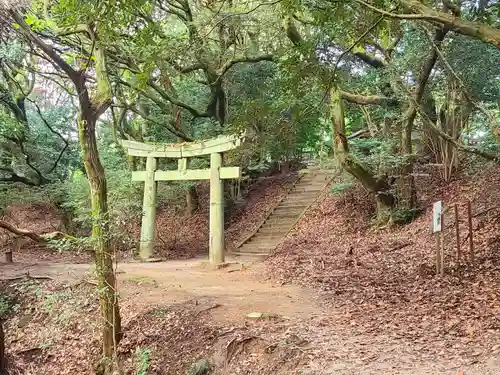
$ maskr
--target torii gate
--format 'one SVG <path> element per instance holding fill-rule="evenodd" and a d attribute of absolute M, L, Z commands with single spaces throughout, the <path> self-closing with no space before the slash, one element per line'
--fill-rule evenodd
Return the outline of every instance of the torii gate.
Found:
<path fill-rule="evenodd" d="M 223 179 L 237 179 L 241 177 L 241 167 L 222 167 L 222 153 L 240 146 L 243 136 L 222 136 L 204 141 L 176 144 L 148 144 L 126 140 L 121 141 L 122 145 L 128 152 L 129 156 L 146 157 L 146 171 L 132 171 L 132 181 L 144 181 L 144 194 L 140 246 L 140 256 L 143 261 L 152 257 L 154 248 L 156 209 L 157 181 L 192 180 L 210 180 L 210 227 L 209 250 L 209 261 L 213 264 L 221 264 L 225 261 L 224 224 L 224 210 Z M 187 169 L 187 157 L 198 157 L 210 154 L 210 169 Z M 165 171 L 157 170 L 157 158 L 178 158 L 178 169 L 174 171 Z"/>

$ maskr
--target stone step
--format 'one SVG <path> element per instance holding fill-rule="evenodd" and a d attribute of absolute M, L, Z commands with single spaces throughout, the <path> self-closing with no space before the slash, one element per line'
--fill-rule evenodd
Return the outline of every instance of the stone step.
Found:
<path fill-rule="evenodd" d="M 308 206 L 315 202 L 316 200 L 316 198 L 292 198 L 294 199 L 290 199 L 283 201 L 280 205 L 280 206 L 293 205 L 299 205 Z"/>
<path fill-rule="evenodd" d="M 267 258 L 269 254 L 270 253 L 256 253 L 250 252 L 236 251 L 229 253 L 233 256 L 240 258 L 245 258 L 247 257 L 252 259 L 253 260 L 263 260 Z"/>
<path fill-rule="evenodd" d="M 295 205 L 293 205 L 288 206 L 278 206 L 273 212 L 273 214 L 277 214 L 290 213 L 298 215 L 308 206 L 304 205 L 300 205 L 300 206 Z"/>
<path fill-rule="evenodd" d="M 261 253 L 269 254 L 276 247 L 268 246 L 257 246 L 249 244 L 244 245 L 238 249 L 238 251 L 248 253 L 252 253 L 263 254 Z"/>
<path fill-rule="evenodd" d="M 296 198 L 292 198 L 294 199 L 288 199 L 283 201 L 279 204 L 277 208 L 288 207 L 303 206 L 303 207 L 307 206 L 315 200 L 312 198 L 303 199 Z"/>
<path fill-rule="evenodd" d="M 293 202 L 282 202 L 277 206 L 273 212 L 277 210 L 289 209 L 302 209 L 307 205 L 303 204 L 297 204 L 292 201 Z"/>
<path fill-rule="evenodd" d="M 301 194 L 306 193 L 314 193 L 319 194 L 322 190 L 321 188 L 315 187 L 303 186 L 305 187 L 297 187 L 293 189 L 292 194 L 295 193 Z"/>
<path fill-rule="evenodd" d="M 258 249 L 274 249 L 282 242 L 280 241 L 267 242 L 262 240 L 260 241 L 255 242 L 251 241 L 246 243 L 242 246 L 248 245 L 248 247 L 252 247 Z"/>
<path fill-rule="evenodd" d="M 264 230 L 259 232 L 260 233 L 276 233 L 276 237 L 277 236 L 283 232 L 288 232 L 296 222 L 297 221 L 296 217 L 292 222 L 287 223 L 286 225 L 282 224 L 278 224 L 270 223 L 266 225 L 262 225 L 259 229 L 260 229 Z"/>
<path fill-rule="evenodd" d="M 281 227 L 268 227 L 266 228 L 262 227 L 258 230 L 257 234 L 266 234 L 267 236 L 268 237 L 273 234 L 276 236 L 280 235 L 284 235 L 287 231 L 288 233 L 288 228 L 284 228 L 280 226 Z"/>
<path fill-rule="evenodd" d="M 287 218 L 287 220 L 271 220 L 267 221 L 260 227 L 263 228 L 271 228 L 269 227 L 278 228 L 289 228 L 293 225 L 295 224 L 296 220 L 295 218 Z"/>
<path fill-rule="evenodd" d="M 275 240 L 270 241 L 269 238 L 272 238 L 270 237 L 263 237 L 256 235 L 258 236 L 248 241 L 244 244 L 242 246 L 246 245 L 250 245 L 263 248 L 274 248 L 280 244 L 285 239 L 284 235 L 281 235 L 279 239 L 276 239 L 276 237 L 272 237 Z"/>
<path fill-rule="evenodd" d="M 287 225 L 294 222 L 295 218 L 291 217 L 284 217 L 276 216 L 276 214 L 271 214 L 266 220 L 264 223 L 265 224 L 269 224 L 271 223 L 281 225 L 281 224 L 286 225 Z"/>
<path fill-rule="evenodd" d="M 251 237 L 266 238 L 281 237 L 281 238 L 289 231 L 288 229 L 284 230 L 280 230 L 279 232 L 275 230 L 276 231 L 270 232 L 258 232 L 253 236 Z"/>
<path fill-rule="evenodd" d="M 263 243 L 276 244 L 280 242 L 283 238 L 282 234 L 277 234 L 273 236 L 259 236 L 259 234 L 255 234 L 257 235 L 252 236 L 247 243 Z"/>
<path fill-rule="evenodd" d="M 312 192 L 314 193 L 292 193 L 288 195 L 287 196 L 283 201 L 287 200 L 288 199 L 316 199 L 318 195 L 319 194 Z"/>
<path fill-rule="evenodd" d="M 265 257 L 281 243 L 285 236 L 294 225 L 304 210 L 312 204 L 323 190 L 330 176 L 316 170 L 303 176 L 292 189 L 288 195 L 278 205 L 257 232 L 232 254 L 236 256 L 256 255 Z"/>
<path fill-rule="evenodd" d="M 294 211 L 292 212 L 288 211 L 285 211 L 281 212 L 275 212 L 269 217 L 273 219 L 292 218 L 298 218 L 298 217 L 302 211 Z"/>
<path fill-rule="evenodd" d="M 279 206 L 279 207 L 275 209 L 274 214 L 290 213 L 294 213 L 298 214 L 302 213 L 304 209 L 308 207 L 308 205 L 292 205 L 288 206 Z"/>

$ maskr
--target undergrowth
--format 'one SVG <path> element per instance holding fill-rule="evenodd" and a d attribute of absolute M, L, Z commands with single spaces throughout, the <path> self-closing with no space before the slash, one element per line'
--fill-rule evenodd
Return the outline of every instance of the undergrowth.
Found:
<path fill-rule="evenodd" d="M 134 359 L 135 367 L 137 375 L 147 375 L 150 366 L 151 354 L 151 350 L 148 348 L 142 348 L 138 347 L 135 352 L 134 355 Z"/>

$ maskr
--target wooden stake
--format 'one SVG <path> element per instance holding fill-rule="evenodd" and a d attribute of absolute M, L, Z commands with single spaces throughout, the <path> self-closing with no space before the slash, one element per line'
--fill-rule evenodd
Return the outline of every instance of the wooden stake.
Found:
<path fill-rule="evenodd" d="M 468 232 L 469 238 L 469 255 L 471 263 L 472 264 L 476 263 L 475 262 L 474 246 L 473 237 L 472 215 L 472 213 L 471 203 L 470 199 L 467 203 L 468 221 L 468 228 L 469 234 Z"/>
<path fill-rule="evenodd" d="M 225 259 L 224 248 L 224 212 L 223 185 L 223 181 L 220 177 L 220 170 L 222 166 L 222 155 L 219 153 L 212 153 L 210 156 L 210 209 L 210 230 L 209 253 L 209 259 L 210 263 L 216 265 L 224 263 Z"/>
<path fill-rule="evenodd" d="M 441 271 L 441 258 L 440 254 L 441 248 L 441 235 L 439 232 L 436 237 L 436 275 L 440 275 Z"/>
<path fill-rule="evenodd" d="M 144 189 L 143 214 L 141 229 L 140 254 L 140 258 L 143 260 L 147 260 L 153 256 L 155 233 L 156 203 L 157 183 L 155 180 L 155 174 L 157 163 L 157 159 L 153 157 L 147 157 L 146 164 L 146 175 Z"/>
<path fill-rule="evenodd" d="M 12 250 L 9 250 L 5 252 L 5 262 L 8 263 L 13 263 L 13 254 Z"/>
<path fill-rule="evenodd" d="M 461 250 L 460 235 L 459 220 L 458 205 L 456 204 L 454 205 L 455 219 L 456 239 L 456 248 L 457 254 L 456 252 L 457 260 L 457 264 L 461 263 L 460 262 L 461 256 Z"/>
<path fill-rule="evenodd" d="M 444 216 L 445 210 L 443 210 L 441 217 L 441 226 L 440 239 L 441 237 L 440 244 L 440 266 L 441 264 L 440 275 L 444 277 L 444 260 L 445 240 L 445 229 Z"/>

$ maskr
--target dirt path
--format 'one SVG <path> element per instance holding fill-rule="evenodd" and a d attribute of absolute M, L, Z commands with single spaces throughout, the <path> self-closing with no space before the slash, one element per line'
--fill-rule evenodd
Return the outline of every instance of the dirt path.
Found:
<path fill-rule="evenodd" d="M 491 375 L 500 373 L 500 361 L 498 353 L 486 353 L 473 363 L 439 356 L 434 348 L 419 347 L 393 337 L 381 327 L 380 332 L 357 334 L 348 326 L 337 322 L 340 312 L 320 305 L 315 293 L 293 285 L 278 285 L 263 279 L 262 264 L 254 264 L 249 268 L 241 268 L 241 264 L 233 263 L 225 268 L 214 270 L 202 259 L 155 263 L 124 263 L 118 265 L 119 290 L 121 297 L 121 307 L 139 313 L 157 306 L 194 301 L 203 306 L 218 306 L 210 310 L 213 319 L 227 325 L 242 326 L 249 312 L 270 312 L 290 318 L 288 332 L 307 339 L 310 344 L 308 351 L 310 359 L 297 373 L 303 375 L 373 375 L 456 375 L 459 368 L 463 369 L 466 375 Z M 71 284 L 86 279 L 92 279 L 92 267 L 87 264 L 46 263 L 30 264 L 17 263 L 13 265 L 0 264 L 0 279 L 22 276 L 28 272 L 33 276 L 48 276 L 56 280 Z M 434 344 L 438 347 L 446 342 L 444 337 L 442 342 Z"/>
<path fill-rule="evenodd" d="M 215 319 L 230 323 L 240 323 L 245 320 L 247 314 L 253 312 L 268 312 L 278 314 L 293 319 L 303 319 L 324 314 L 324 312 L 313 300 L 310 293 L 298 287 L 290 285 L 281 286 L 262 280 L 261 265 L 242 268 L 241 264 L 229 259 L 229 266 L 221 269 L 212 269 L 203 258 L 156 263 L 124 263 L 118 265 L 119 294 L 126 305 L 134 305 L 134 309 L 146 309 L 162 304 L 182 303 L 190 300 L 221 305 L 210 312 Z M 92 266 L 87 264 L 47 263 L 5 265 L 1 266 L 2 273 L 0 279 L 21 276 L 27 272 L 33 276 L 48 276 L 58 281 L 69 283 L 77 282 L 84 279 L 92 279 Z"/>

